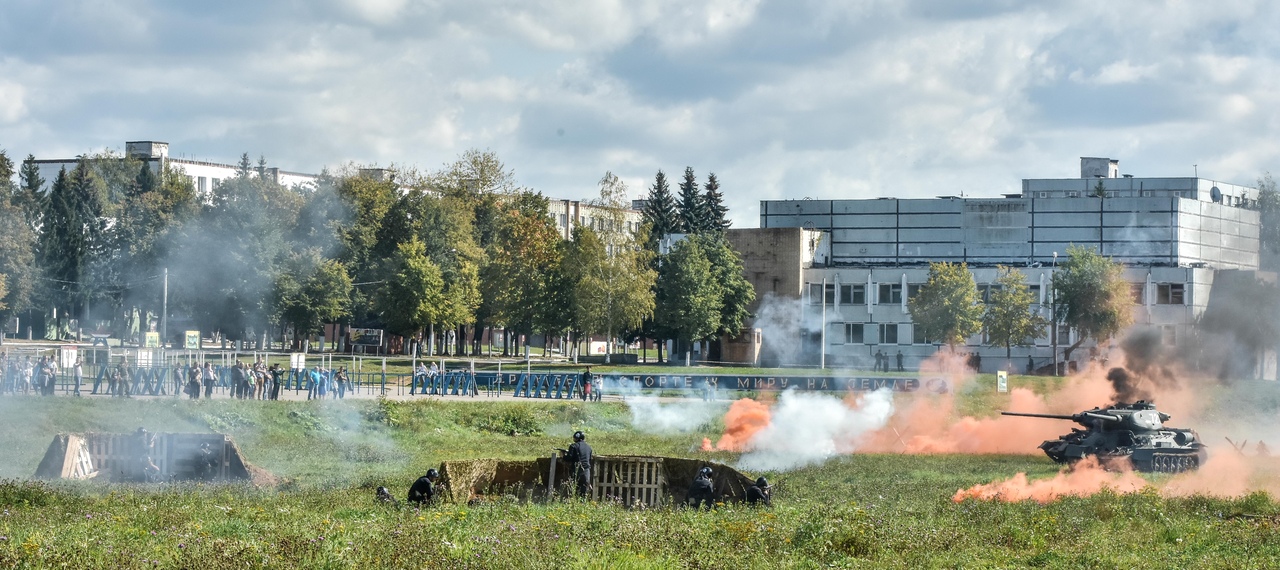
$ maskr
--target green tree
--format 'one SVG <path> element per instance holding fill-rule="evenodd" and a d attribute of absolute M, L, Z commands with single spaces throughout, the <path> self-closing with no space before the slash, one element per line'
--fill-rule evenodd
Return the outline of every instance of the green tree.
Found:
<path fill-rule="evenodd" d="M 560 237 L 549 213 L 547 199 L 539 194 L 526 191 L 516 195 L 506 203 L 485 271 L 488 276 L 481 280 L 493 288 L 485 293 L 493 302 L 495 321 L 516 333 L 528 335 L 532 334 L 546 308 L 545 301 L 552 283 L 550 271 L 557 262 L 559 254 L 557 247 Z"/>
<path fill-rule="evenodd" d="M 6 290 L 0 297 L 0 302 L 5 306 L 0 311 L 0 317 L 7 319 L 20 312 L 30 308 L 36 273 L 34 262 L 34 255 L 36 247 L 36 237 L 27 223 L 22 209 L 6 200 L 0 200 L 0 275 L 4 276 Z"/>
<path fill-rule="evenodd" d="M 974 279 L 966 264 L 941 263 L 931 263 L 927 282 L 921 287 L 918 294 L 909 300 L 908 307 L 914 326 L 920 328 L 925 337 L 942 341 L 953 351 L 955 346 L 981 330 L 984 308 L 978 293 Z"/>
<path fill-rule="evenodd" d="M 439 267 L 427 256 L 424 244 L 415 238 L 400 244 L 388 264 L 386 281 L 376 295 L 376 305 L 382 314 L 383 321 L 391 332 L 406 336 L 415 336 L 431 324 L 443 321 L 442 310 L 446 304 L 444 281 Z"/>
<path fill-rule="evenodd" d="M 348 315 L 352 281 L 342 263 L 336 260 L 322 258 L 318 249 L 311 248 L 296 252 L 290 252 L 281 264 L 283 270 L 276 273 L 272 297 L 274 315 L 279 322 L 292 325 L 294 332 L 294 345 L 296 350 L 302 346 L 302 339 L 321 331 L 324 324 L 334 322 Z"/>
<path fill-rule="evenodd" d="M 1276 183 L 1271 174 L 1267 172 L 1257 179 L 1258 191 L 1257 206 L 1259 211 L 1260 225 L 1260 263 L 1262 269 L 1274 271 L 1280 267 L 1280 191 L 1277 191 Z"/>
<path fill-rule="evenodd" d="M 22 211 L 30 229 L 34 232 L 40 230 L 42 217 L 45 206 L 46 196 L 43 191 L 45 180 L 41 177 L 39 169 L 34 156 L 28 155 L 20 170 L 20 184 L 12 196 L 11 202 Z"/>
<path fill-rule="evenodd" d="M 719 191 L 720 186 L 716 174 L 710 173 L 704 186 L 703 205 L 702 209 L 705 217 L 703 228 L 709 231 L 721 232 L 729 227 L 731 223 L 727 218 L 727 208 L 723 202 L 723 194 Z"/>
<path fill-rule="evenodd" d="M 51 308 L 57 309 L 56 330 L 61 334 L 63 316 L 80 312 L 95 286 L 87 276 L 94 246 L 99 244 L 103 226 L 101 197 L 103 193 L 101 180 L 92 172 L 87 161 L 83 158 L 69 174 L 64 169 L 59 172 L 46 203 L 39 242 L 39 266 L 43 269 L 45 282 L 44 299 Z"/>
<path fill-rule="evenodd" d="M 1093 188 L 1091 193 L 1092 197 L 1102 198 L 1106 198 L 1106 189 L 1104 183 L 1102 179 L 1098 179 L 1097 182 Z"/>
<path fill-rule="evenodd" d="M 586 335 L 603 334 L 607 342 L 606 363 L 612 351 L 615 338 L 625 330 L 639 328 L 645 319 L 653 315 L 655 305 L 653 289 L 657 275 L 650 265 L 652 252 L 642 247 L 636 234 L 628 230 L 625 221 L 627 191 L 625 183 L 609 171 L 600 180 L 600 197 L 591 203 L 597 210 L 598 222 L 595 229 L 578 226 L 574 231 L 575 253 L 571 269 L 577 276 L 577 287 L 574 295 L 575 321 Z"/>
<path fill-rule="evenodd" d="M 705 212 L 703 197 L 699 191 L 699 186 L 692 167 L 686 167 L 683 178 L 679 185 L 678 210 L 678 215 L 680 222 L 679 229 L 680 233 L 699 233 L 705 230 L 705 224 L 708 217 Z"/>
<path fill-rule="evenodd" d="M 670 251 L 662 259 L 658 290 L 658 304 L 655 318 L 659 327 L 669 332 L 677 340 L 690 343 L 710 338 L 722 324 L 721 308 L 723 304 L 724 295 L 716 278 L 715 271 L 698 239 L 683 239 L 673 245 Z"/>
<path fill-rule="evenodd" d="M 710 233 L 697 237 L 699 245 L 711 264 L 714 277 L 721 293 L 721 300 L 719 309 L 720 319 L 715 334 L 733 337 L 739 334 L 743 323 L 749 315 L 747 308 L 755 298 L 754 289 L 746 279 L 744 273 L 744 266 L 740 256 L 733 249 L 723 235 L 718 233 Z"/>
<path fill-rule="evenodd" d="M 1099 344 L 1103 344 L 1132 322 L 1131 304 L 1132 300 L 1129 283 L 1123 279 L 1123 266 L 1087 247 L 1073 245 L 1068 248 L 1066 262 L 1060 265 L 1053 278 L 1055 293 L 1056 321 L 1065 323 L 1078 332 L 1078 340 L 1064 350 L 1064 358 L 1070 359 L 1071 353 L 1087 340 L 1092 339 Z"/>
<path fill-rule="evenodd" d="M 1002 346 L 1006 348 L 1006 359 L 1011 359 L 1011 346 L 1026 346 L 1033 342 L 1035 338 L 1042 336 L 1048 324 L 1047 319 L 1032 311 L 1031 307 L 1035 300 L 1021 273 L 1009 267 L 999 266 L 996 282 L 988 298 L 983 323 L 990 346 Z"/>
<path fill-rule="evenodd" d="M 675 200 L 671 193 L 665 173 L 660 170 L 655 174 L 655 179 L 642 212 L 643 219 L 649 226 L 649 243 L 645 244 L 654 252 L 658 251 L 657 243 L 662 237 L 672 233 L 678 233 L 681 226 L 677 212 Z"/>

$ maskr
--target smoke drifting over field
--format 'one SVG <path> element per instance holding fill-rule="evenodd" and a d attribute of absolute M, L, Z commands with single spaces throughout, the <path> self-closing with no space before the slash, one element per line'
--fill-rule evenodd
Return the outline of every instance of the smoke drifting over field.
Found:
<path fill-rule="evenodd" d="M 947 390 L 931 390 L 928 385 L 913 393 L 879 392 L 857 396 L 854 404 L 843 404 L 831 396 L 784 392 L 776 404 L 744 400 L 736 401 L 725 418 L 726 432 L 715 442 L 704 440 L 704 450 L 742 451 L 741 466 L 748 469 L 781 470 L 817 463 L 837 454 L 858 453 L 955 454 L 1022 454 L 1041 457 L 1040 442 L 1057 438 L 1078 426 L 1070 421 L 991 415 L 973 416 L 962 413 L 962 404 L 977 390 L 992 390 L 989 383 L 980 384 L 963 366 L 962 357 L 941 351 L 922 366 L 921 378 L 945 378 Z M 1209 460 L 1197 471 L 1183 473 L 1159 482 L 1159 491 L 1166 496 L 1208 495 L 1235 496 L 1261 489 L 1280 496 L 1280 463 L 1256 444 L 1280 445 L 1280 429 L 1273 421 L 1280 408 L 1280 389 L 1273 382 L 1220 382 L 1214 371 L 1195 372 L 1154 334 L 1140 333 L 1126 337 L 1100 361 L 1061 381 L 1046 379 L 1034 390 L 1027 387 L 1013 388 L 1000 408 L 1020 412 L 1066 414 L 1145 399 L 1172 416 L 1168 426 L 1195 429 L 1210 447 Z M 1051 501 L 1064 496 L 1090 495 L 1106 487 L 1116 492 L 1134 492 L 1152 484 L 1145 476 L 1113 465 L 1109 471 L 1095 461 L 1084 461 L 1048 480 L 1030 481 L 1023 475 L 958 491 L 954 498 Z M 1226 443 L 1226 438 L 1252 443 L 1237 450 Z"/>

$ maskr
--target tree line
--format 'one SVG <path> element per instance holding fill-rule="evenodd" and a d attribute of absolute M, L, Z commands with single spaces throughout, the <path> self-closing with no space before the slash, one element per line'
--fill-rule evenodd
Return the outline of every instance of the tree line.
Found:
<path fill-rule="evenodd" d="M 478 354 L 485 329 L 504 328 L 503 354 L 519 352 L 518 340 L 533 335 L 698 341 L 738 331 L 752 296 L 741 274 L 741 262 L 723 238 L 727 212 L 714 174 L 702 190 L 688 168 L 678 204 L 671 195 L 661 171 L 654 185 L 662 188 L 657 219 L 646 209 L 642 224 L 627 224 L 627 185 L 610 172 L 600 180 L 600 197 L 589 201 L 594 223 L 574 226 L 571 239 L 562 239 L 545 196 L 520 184 L 494 153 L 471 150 L 433 173 L 391 168 L 384 177 L 350 166 L 320 175 L 314 187 L 285 187 L 267 175 L 265 159 L 242 155 L 235 174 L 206 192 L 197 192 L 190 178 L 170 166 L 157 174 L 147 162 L 110 152 L 82 156 L 52 181 L 43 180 L 32 156 L 19 168 L 0 150 L 0 317 L 52 318 L 49 328 L 60 337 L 70 336 L 69 319 L 80 319 L 80 329 L 108 328 L 115 335 L 131 339 L 154 324 L 164 304 L 161 277 L 167 269 L 169 318 L 182 317 L 209 336 L 260 342 L 290 334 L 296 346 L 327 323 L 384 330 L 423 341 L 426 352 L 441 352 L 449 335 L 456 355 Z M 690 234 L 668 252 L 659 252 L 660 237 L 672 233 Z"/>

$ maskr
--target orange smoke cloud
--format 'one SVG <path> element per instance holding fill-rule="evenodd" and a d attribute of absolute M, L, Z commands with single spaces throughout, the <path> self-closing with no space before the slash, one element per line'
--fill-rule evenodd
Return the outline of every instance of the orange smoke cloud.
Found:
<path fill-rule="evenodd" d="M 1018 473 L 1011 479 L 973 486 L 967 489 L 958 490 L 952 498 L 955 503 L 970 499 L 1015 502 L 1031 500 L 1044 504 L 1066 496 L 1088 496 L 1107 488 L 1118 493 L 1130 493 L 1138 491 L 1147 486 L 1148 482 L 1131 471 L 1111 472 L 1104 470 L 1095 458 L 1089 457 L 1075 464 L 1071 469 L 1062 471 L 1052 478 L 1043 480 L 1029 481 L 1024 473 Z"/>
<path fill-rule="evenodd" d="M 771 416 L 768 405 L 748 398 L 744 398 L 736 401 L 732 404 L 724 419 L 725 425 L 725 432 L 714 446 L 714 450 L 727 451 L 743 451 L 745 444 L 759 431 L 769 425 Z M 712 447 L 709 439 L 704 438 L 702 448 L 706 451 L 711 451 Z"/>

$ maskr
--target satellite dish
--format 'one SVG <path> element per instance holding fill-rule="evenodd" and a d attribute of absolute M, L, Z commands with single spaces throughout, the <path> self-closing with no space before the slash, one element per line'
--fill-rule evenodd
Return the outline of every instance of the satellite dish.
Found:
<path fill-rule="evenodd" d="M 1223 196 L 1221 190 L 1217 186 L 1211 187 L 1210 194 L 1211 200 L 1215 203 L 1221 203 Z"/>

